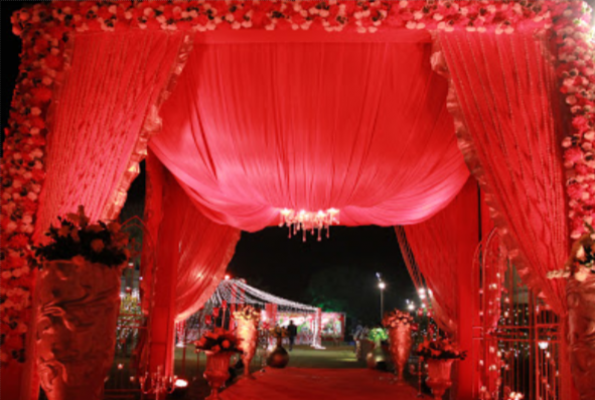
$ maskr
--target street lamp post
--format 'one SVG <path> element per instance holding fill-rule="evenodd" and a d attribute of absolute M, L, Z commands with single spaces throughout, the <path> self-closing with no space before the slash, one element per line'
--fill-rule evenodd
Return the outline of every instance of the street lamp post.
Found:
<path fill-rule="evenodd" d="M 378 285 L 378 286 L 380 289 L 380 320 L 382 321 L 384 313 L 384 307 L 383 296 L 384 290 L 386 286 L 384 282 L 382 281 L 380 281 Z"/>

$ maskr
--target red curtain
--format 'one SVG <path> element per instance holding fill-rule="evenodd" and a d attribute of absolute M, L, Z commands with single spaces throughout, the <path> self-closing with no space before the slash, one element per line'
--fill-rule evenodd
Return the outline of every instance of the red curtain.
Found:
<path fill-rule="evenodd" d="M 143 244 L 143 305 L 151 304 L 149 320 L 150 338 L 149 347 L 144 349 L 144 358 L 149 362 L 149 371 L 154 371 L 158 365 L 163 365 L 168 373 L 173 373 L 174 327 L 175 321 L 183 321 L 198 310 L 212 295 L 223 277 L 225 271 L 234 253 L 236 244 L 240 237 L 240 231 L 232 227 L 219 225 L 202 215 L 172 175 L 165 169 L 154 155 L 149 153 L 147 160 L 147 194 L 146 213 L 147 239 Z"/>
<path fill-rule="evenodd" d="M 459 317 L 459 303 L 462 293 L 470 294 L 463 299 L 471 311 L 470 296 L 472 288 L 459 287 L 459 283 L 464 278 L 458 275 L 464 271 L 468 271 L 473 263 L 474 254 L 479 240 L 478 195 L 477 182 L 471 178 L 454 200 L 443 210 L 425 222 L 404 227 L 406 239 L 401 235 L 397 234 L 402 247 L 409 247 L 413 254 L 416 266 L 423 276 L 428 287 L 432 292 L 432 300 L 434 305 L 435 317 L 441 328 L 455 334 Z"/>
<path fill-rule="evenodd" d="M 166 166 L 176 176 L 204 214 L 216 222 L 253 232 L 279 222 L 279 210 L 283 208 L 314 211 L 340 208 L 340 224 L 351 226 L 373 224 L 384 226 L 415 223 L 428 218 L 446 206 L 465 183 L 468 173 L 453 134 L 453 124 L 444 102 L 447 91 L 446 81 L 432 71 L 430 63 L 431 45 L 427 43 L 204 43 L 196 45 L 178 85 L 163 108 L 164 132 L 152 140 L 151 147 Z"/>
<path fill-rule="evenodd" d="M 457 31 L 439 35 L 439 39 L 446 63 L 451 75 L 454 92 L 449 105 L 454 115 L 461 147 L 468 165 L 486 193 L 486 201 L 492 208 L 492 216 L 524 282 L 538 293 L 542 293 L 556 312 L 563 314 L 566 307 L 563 283 L 546 279 L 546 272 L 561 268 L 568 254 L 568 233 L 564 194 L 564 181 L 560 149 L 561 133 L 556 86 L 556 77 L 548 56 L 548 41 L 540 38 L 531 33 L 519 31 L 512 35 L 480 34 Z"/>
<path fill-rule="evenodd" d="M 157 106 L 172 76 L 185 35 L 160 32 L 128 31 L 123 33 L 115 32 L 108 35 L 94 34 L 79 34 L 74 37 L 71 66 L 67 73 L 63 86 L 55 100 L 51 129 L 48 137 L 47 174 L 40 200 L 40 207 L 36 228 L 37 238 L 60 215 L 75 211 L 82 203 L 91 219 L 111 219 L 116 217 L 124 203 L 128 186 L 138 171 L 138 163 L 145 153 L 148 134 L 145 123 L 154 123 L 149 117 L 153 108 Z"/>
<path fill-rule="evenodd" d="M 57 89 L 48 118 L 49 133 L 47 138 L 46 177 L 41 193 L 34 236 L 35 241 L 45 238 L 41 235 L 57 217 L 76 210 L 79 205 L 84 205 L 87 213 L 92 219 L 112 219 L 116 217 L 124 203 L 129 185 L 138 172 L 138 162 L 145 155 L 150 128 L 155 121 L 152 116 L 162 100 L 180 65 L 179 56 L 184 48 L 184 35 L 159 32 L 126 31 L 103 34 L 72 34 L 71 65 L 66 70 L 62 87 Z M 33 377 L 35 352 L 29 351 L 23 387 L 30 387 L 34 393 L 38 385 Z M 34 349 L 33 314 L 29 328 L 28 347 Z"/>
<path fill-rule="evenodd" d="M 168 173 L 166 177 L 166 188 L 163 207 L 163 218 L 158 235 L 159 250 L 158 257 L 161 265 L 173 267 L 177 266 L 177 275 L 175 287 L 175 321 L 185 320 L 202 307 L 215 291 L 219 283 L 223 279 L 225 271 L 235 251 L 235 247 L 241 233 L 238 229 L 227 226 L 219 225 L 206 218 L 196 207 L 172 175 Z"/>

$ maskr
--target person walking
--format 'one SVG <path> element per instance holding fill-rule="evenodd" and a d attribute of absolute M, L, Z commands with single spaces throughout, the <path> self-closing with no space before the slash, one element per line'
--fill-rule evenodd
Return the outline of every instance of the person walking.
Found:
<path fill-rule="evenodd" d="M 289 340 L 289 351 L 293 351 L 292 350 L 297 334 L 297 327 L 291 319 L 290 322 L 287 328 Z"/>

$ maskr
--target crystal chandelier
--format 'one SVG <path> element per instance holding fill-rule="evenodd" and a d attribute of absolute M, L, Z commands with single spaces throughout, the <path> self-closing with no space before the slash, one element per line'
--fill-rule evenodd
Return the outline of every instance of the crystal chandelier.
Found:
<path fill-rule="evenodd" d="M 303 210 L 296 212 L 296 210 L 284 208 L 279 211 L 280 215 L 279 227 L 287 226 L 289 229 L 289 238 L 301 231 L 304 243 L 306 240 L 306 234 L 309 230 L 313 236 L 316 230 L 318 233 L 318 241 L 321 241 L 321 233 L 323 229 L 327 229 L 327 238 L 329 237 L 330 231 L 330 225 L 339 225 L 339 210 L 332 208 L 325 211 L 321 210 L 315 212 Z"/>

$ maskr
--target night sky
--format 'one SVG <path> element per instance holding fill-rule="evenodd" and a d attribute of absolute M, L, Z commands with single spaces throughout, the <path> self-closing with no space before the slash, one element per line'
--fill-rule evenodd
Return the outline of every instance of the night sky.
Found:
<path fill-rule="evenodd" d="M 414 290 L 401 256 L 393 228 L 367 227 L 352 228 L 332 227 L 330 238 L 318 242 L 315 237 L 309 237 L 306 243 L 302 242 L 301 236 L 288 239 L 287 228 L 272 227 L 253 234 L 243 233 L 228 271 L 232 276 L 246 278 L 248 283 L 286 298 L 305 301 L 309 300 L 307 289 L 315 274 L 329 270 L 334 271 L 325 278 L 329 285 L 334 281 L 340 281 L 338 276 L 349 270 L 349 276 L 354 278 L 340 284 L 348 287 L 340 293 L 346 293 L 361 304 L 371 319 L 377 320 L 379 315 L 379 293 L 375 273 L 380 272 L 387 284 L 385 295 L 385 309 L 405 306 L 405 299 L 413 295 Z M 20 39 L 11 34 L 10 14 L 21 6 L 22 2 L 0 1 L 1 10 L 2 98 L 1 118 L 2 128 L 6 126 L 11 98 L 18 69 L 18 55 L 20 51 Z M 127 210 L 139 209 L 144 200 L 144 174 L 140 175 L 130 190 Z"/>

